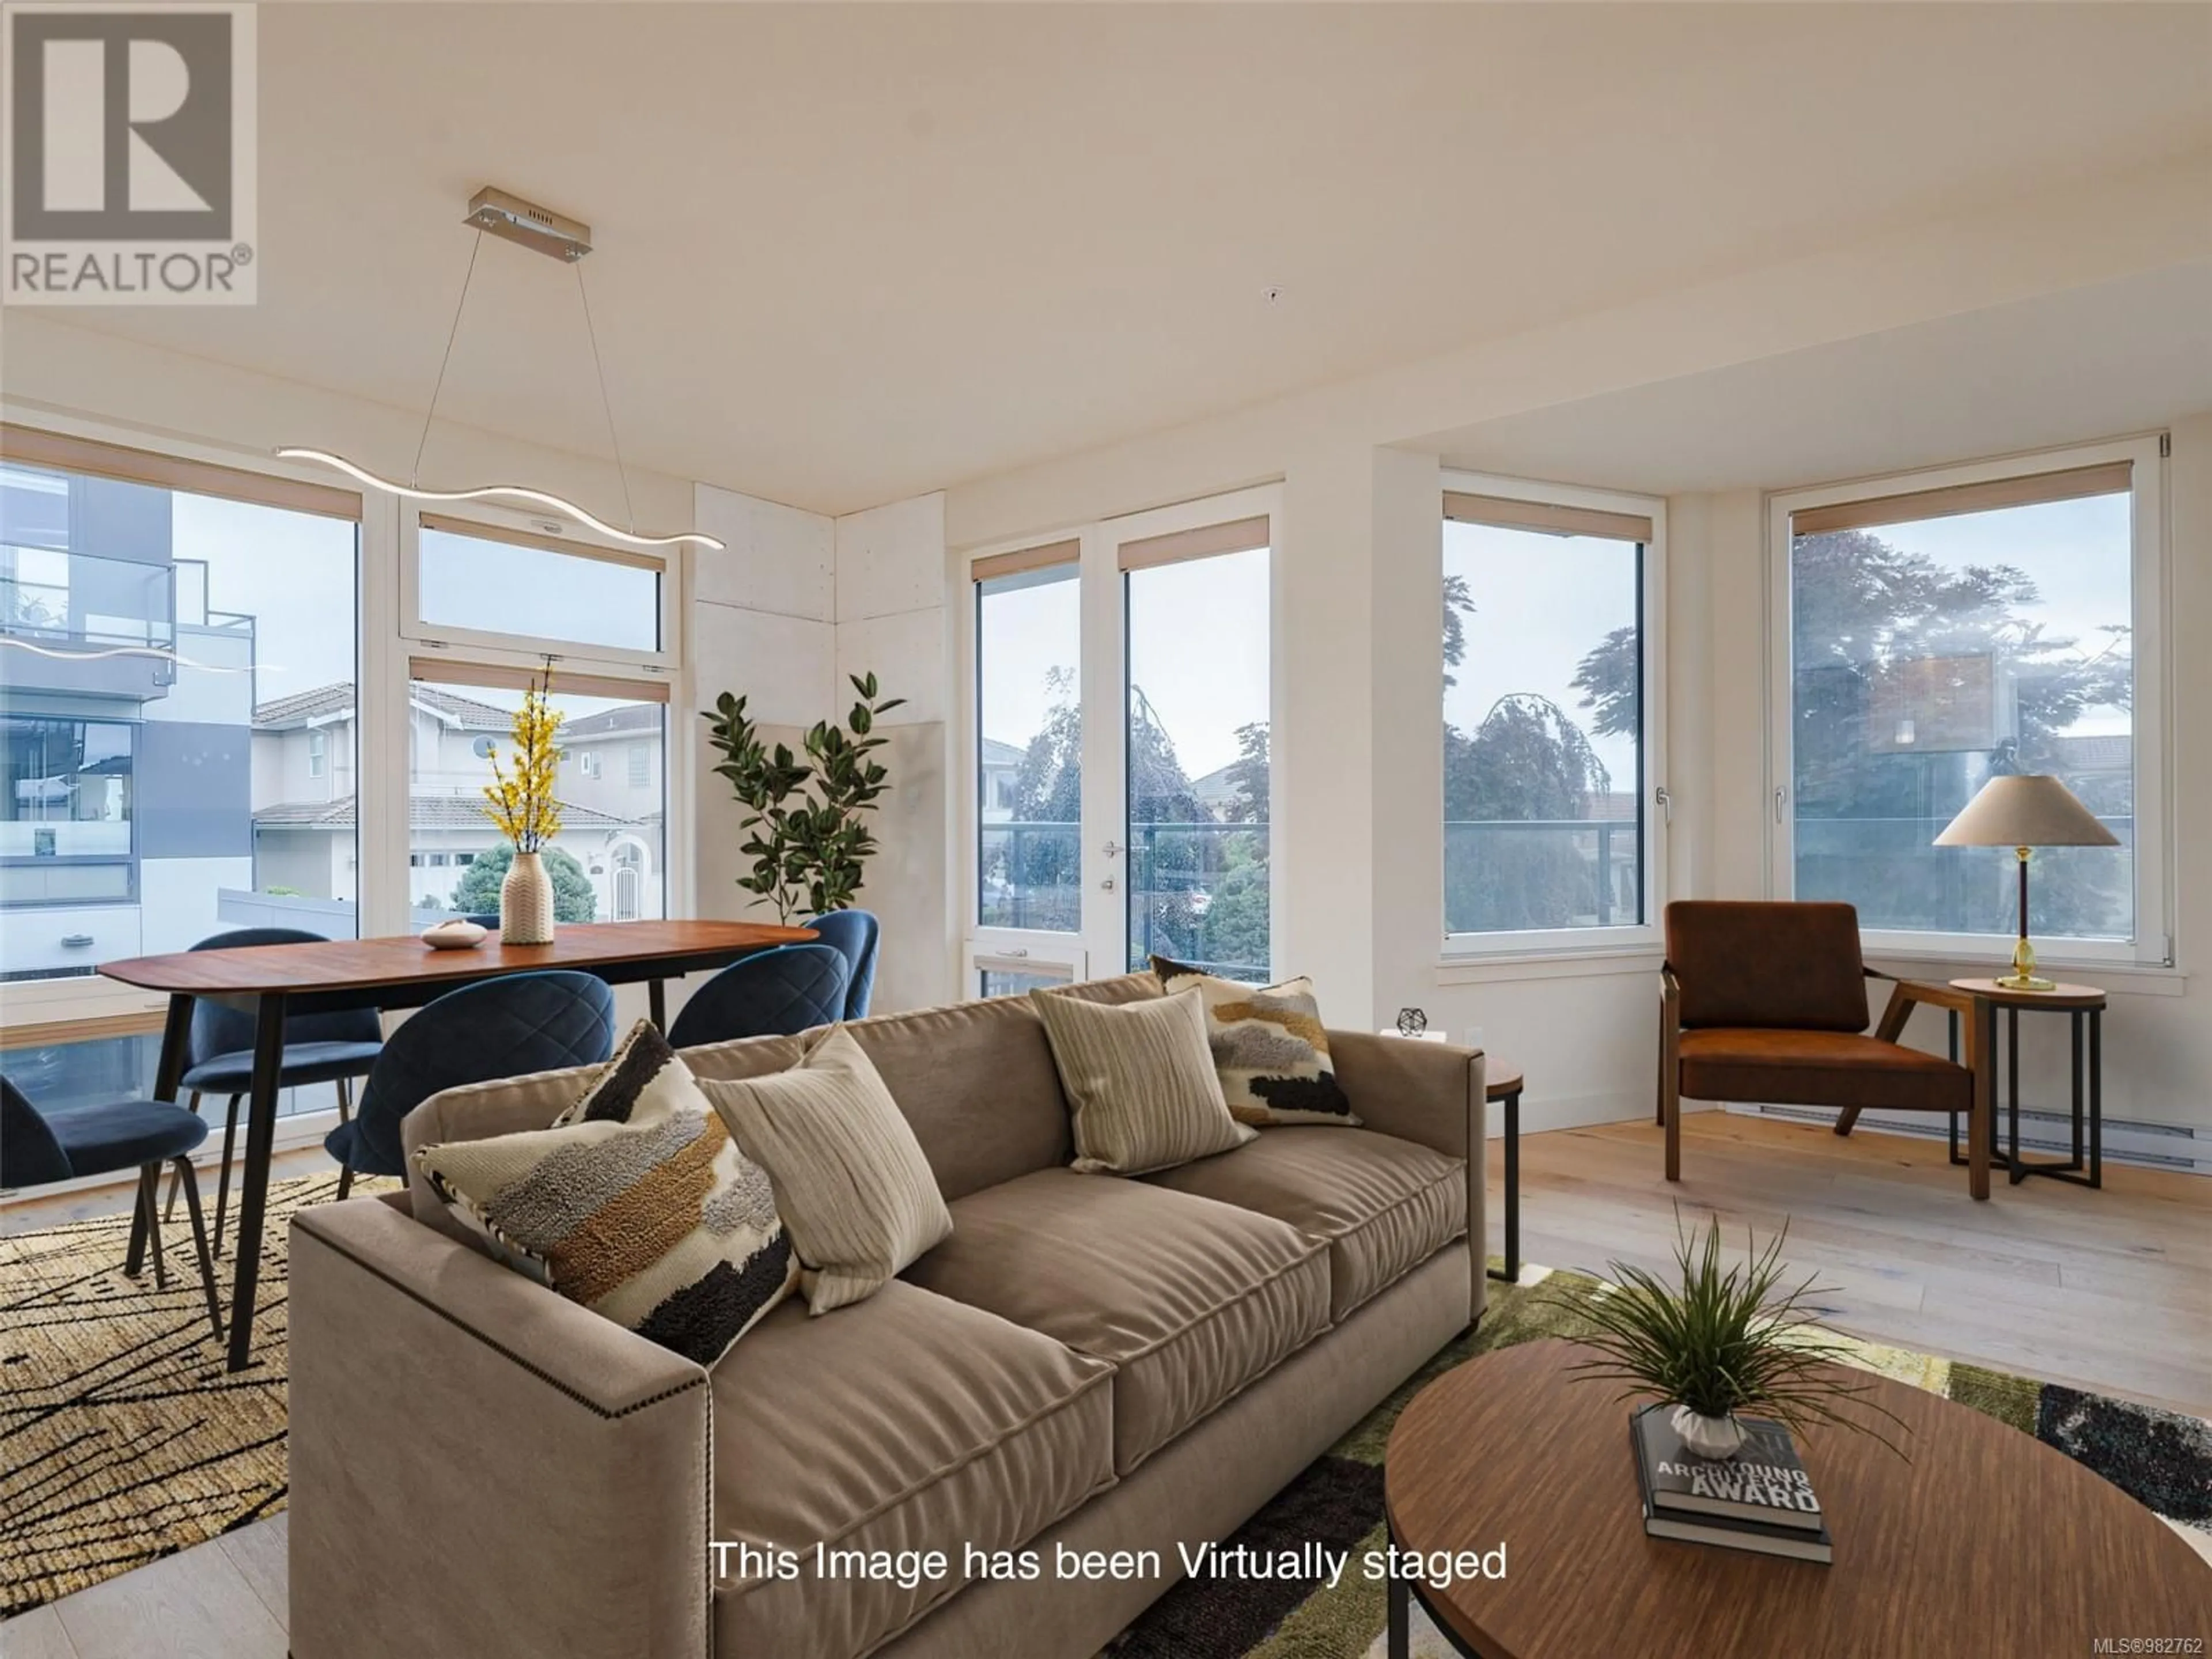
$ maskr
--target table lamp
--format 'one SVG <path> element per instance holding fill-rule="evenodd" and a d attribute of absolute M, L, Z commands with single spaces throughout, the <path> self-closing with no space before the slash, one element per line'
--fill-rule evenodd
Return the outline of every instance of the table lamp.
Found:
<path fill-rule="evenodd" d="M 2008 846 L 2015 848 L 2018 872 L 2018 940 L 2014 951 L 2014 973 L 1994 982 L 2009 990 L 2051 990 L 2055 982 L 2035 975 L 2036 956 L 2028 939 L 2028 866 L 2033 847 L 2117 845 L 2119 842 L 2057 778 L 2050 775 L 2022 775 L 1991 777 L 1933 842 L 1945 847 Z"/>

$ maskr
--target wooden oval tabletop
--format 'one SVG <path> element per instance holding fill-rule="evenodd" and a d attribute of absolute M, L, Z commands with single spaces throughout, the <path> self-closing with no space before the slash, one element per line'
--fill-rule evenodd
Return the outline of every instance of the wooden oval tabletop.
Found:
<path fill-rule="evenodd" d="M 1951 987 L 1984 997 L 2002 1006 L 2046 1007 L 2059 1011 L 2102 1009 L 2106 1006 L 2106 992 L 2098 988 L 2058 981 L 2047 990 L 2032 990 L 2004 987 L 1992 978 L 1961 978 L 1950 981 Z"/>
<path fill-rule="evenodd" d="M 1486 1066 L 1486 1099 L 1492 1101 L 1500 1100 L 1508 1095 L 1522 1092 L 1524 1082 L 1523 1074 L 1517 1066 L 1489 1055 Z"/>
<path fill-rule="evenodd" d="M 1802 1437 L 1802 1452 L 1834 1539 L 1832 1565 L 1809 1564 L 1645 1536 L 1627 1426 L 1630 1408 L 1612 1383 L 1570 1381 L 1565 1367 L 1589 1351 L 1553 1340 L 1500 1349 L 1449 1371 L 1407 1406 L 1388 1443 L 1385 1498 L 1396 1539 L 1413 1551 L 1507 1548 L 1506 1577 L 1421 1592 L 1431 1612 L 1486 1659 L 1583 1659 L 1606 1654 L 1653 1659 L 1868 1659 L 1899 1655 L 2068 1659 L 2093 1653 L 2096 1638 L 2166 1637 L 2212 1644 L 2212 1568 L 2151 1511 L 2051 1447 L 1975 1411 L 1902 1383 L 1872 1377 L 1876 1399 L 1910 1426 L 1908 1464 L 1866 1436 L 1826 1428 Z"/>
<path fill-rule="evenodd" d="M 100 974 L 143 988 L 171 994 L 243 995 L 268 991 L 301 992 L 417 981 L 460 981 L 516 971 L 600 966 L 768 947 L 817 939 L 811 929 L 746 922 L 672 920 L 559 926 L 550 944 L 503 945 L 495 932 L 477 948 L 435 950 L 414 935 L 274 945 L 172 953 L 100 963 Z"/>

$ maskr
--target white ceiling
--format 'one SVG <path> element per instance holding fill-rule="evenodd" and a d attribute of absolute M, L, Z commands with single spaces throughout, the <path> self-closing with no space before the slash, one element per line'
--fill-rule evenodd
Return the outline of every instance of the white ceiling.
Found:
<path fill-rule="evenodd" d="M 1517 477 L 1658 494 L 1786 486 L 1856 477 L 2151 430 L 2212 407 L 2212 264 L 2194 264 L 1902 328 L 1502 418 L 1427 439 L 1451 464 Z"/>
<path fill-rule="evenodd" d="M 471 246 L 462 204 L 491 182 L 591 222 L 600 246 L 585 266 L 627 459 L 820 510 L 843 511 L 1096 445 L 1935 216 L 1987 196 L 2021 193 L 2212 143 L 2212 7 L 2190 6 L 893 6 L 264 4 L 260 13 L 260 298 L 256 308 L 76 311 L 65 320 L 410 409 L 427 399 Z M 512 246 L 487 240 L 441 410 L 456 420 L 591 454 L 607 446 L 570 273 Z"/>

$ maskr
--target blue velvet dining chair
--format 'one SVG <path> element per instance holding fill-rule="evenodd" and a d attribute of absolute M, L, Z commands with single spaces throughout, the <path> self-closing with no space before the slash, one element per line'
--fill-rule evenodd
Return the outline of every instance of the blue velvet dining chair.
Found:
<path fill-rule="evenodd" d="M 613 993 L 603 981 L 587 974 L 553 969 L 470 983 L 433 1000 L 394 1030 L 369 1074 L 357 1111 L 325 1137 L 325 1147 L 342 1165 L 338 1198 L 347 1197 L 355 1174 L 403 1176 L 406 1171 L 399 1125 L 407 1114 L 428 1097 L 457 1086 L 607 1060 L 613 1051 L 615 1017 Z"/>
<path fill-rule="evenodd" d="M 194 1004 L 181 1083 L 189 1094 L 188 1107 L 197 1115 L 203 1093 L 228 1095 L 212 1249 L 217 1257 L 222 1250 L 229 1181 L 240 1102 L 250 1092 L 256 1030 L 256 1014 L 200 1000 Z M 278 1086 L 303 1087 L 327 1082 L 335 1084 L 341 1123 L 351 1115 L 354 1078 L 367 1075 L 383 1048 L 381 1021 L 374 1009 L 287 1017 Z M 267 945 L 329 942 L 324 935 L 283 927 L 251 927 L 226 931 L 191 945 L 193 951 Z M 179 1181 L 173 1176 L 167 1199 L 167 1213 L 173 1216 Z"/>
<path fill-rule="evenodd" d="M 845 955 L 826 944 L 812 943 L 779 947 L 738 960 L 708 980 L 681 1008 L 667 1034 L 671 1046 L 679 1048 L 757 1036 L 790 1035 L 842 1020 L 848 1002 L 849 970 Z"/>
<path fill-rule="evenodd" d="M 819 942 L 839 951 L 848 961 L 848 977 L 843 1018 L 849 1020 L 865 1018 L 869 1011 L 875 977 L 880 929 L 878 916 L 866 910 L 850 908 L 825 913 L 802 924 L 817 932 Z"/>
<path fill-rule="evenodd" d="M 221 1342 L 222 1326 L 210 1249 L 191 1155 L 208 1137 L 207 1123 L 181 1105 L 131 1097 L 40 1111 L 14 1085 L 0 1078 L 0 1169 L 9 1187 L 19 1188 L 137 1169 L 137 1195 L 125 1272 L 134 1276 L 139 1271 L 142 1250 L 150 1245 L 157 1287 L 167 1288 L 167 1267 L 160 1235 L 159 1178 L 162 1163 L 171 1163 L 185 1196 L 202 1285 L 215 1338 Z"/>

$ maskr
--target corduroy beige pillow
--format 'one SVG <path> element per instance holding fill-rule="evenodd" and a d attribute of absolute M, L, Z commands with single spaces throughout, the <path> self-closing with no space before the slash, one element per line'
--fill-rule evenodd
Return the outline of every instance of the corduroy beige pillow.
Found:
<path fill-rule="evenodd" d="M 1174 995 L 1115 1006 L 1098 1004 L 1047 990 L 1032 991 L 1073 1114 L 1073 1170 L 1133 1176 L 1169 1168 L 1243 1145 L 1255 1138 L 1255 1131 L 1237 1123 L 1230 1114 L 1210 1050 L 1205 1007 L 1200 993 L 1194 988 Z"/>
<path fill-rule="evenodd" d="M 701 1085 L 740 1146 L 768 1171 L 785 1228 L 800 1264 L 800 1285 L 815 1316 L 866 1297 L 951 1232 L 952 1221 L 918 1140 L 865 1052 L 842 1024 L 835 1026 L 789 1071 L 740 1080 L 702 1080 Z"/>

